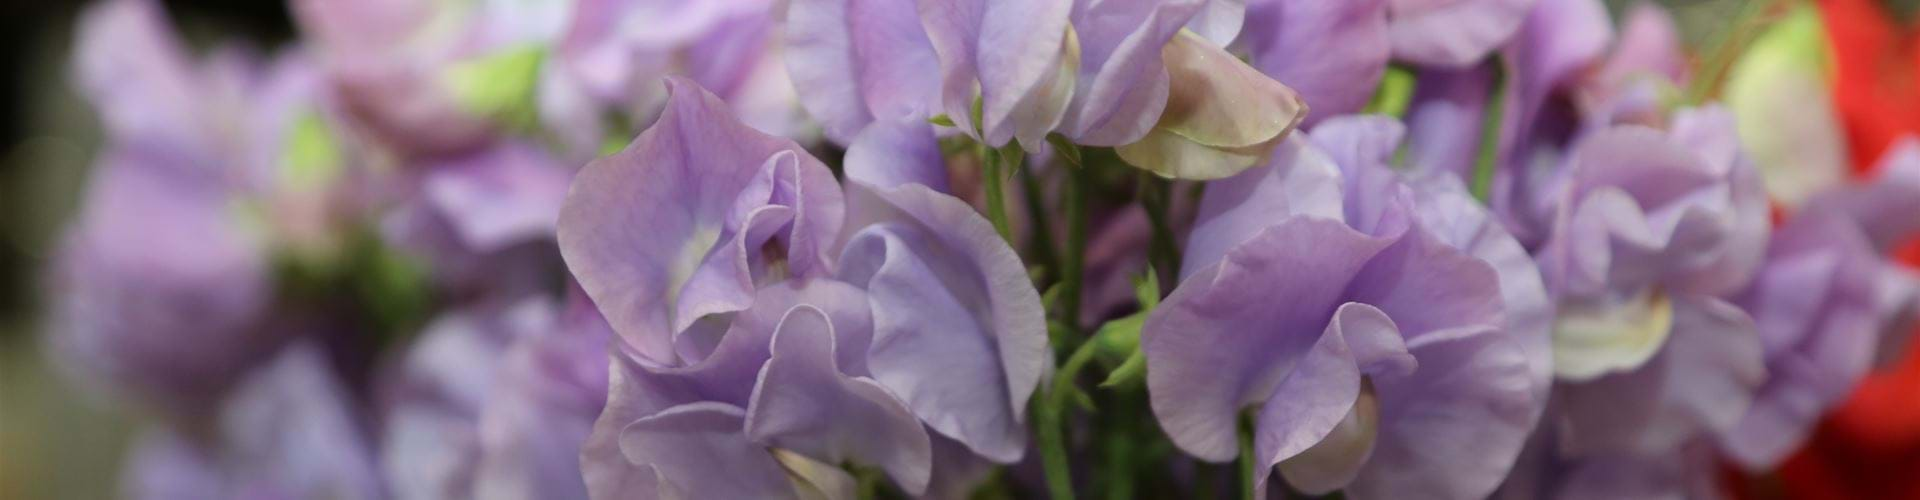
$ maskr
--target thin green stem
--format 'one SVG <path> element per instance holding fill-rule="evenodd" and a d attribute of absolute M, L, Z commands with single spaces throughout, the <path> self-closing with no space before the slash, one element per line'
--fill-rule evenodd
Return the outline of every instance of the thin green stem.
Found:
<path fill-rule="evenodd" d="M 1064 434 L 1064 405 L 1059 403 L 1060 398 L 1054 397 L 1051 393 L 1034 398 L 1034 410 L 1040 451 L 1048 489 L 1052 498 L 1060 500 L 1070 500 L 1074 498 L 1074 494 Z"/>
<path fill-rule="evenodd" d="M 1041 193 L 1041 186 L 1031 168 L 1022 168 L 1019 172 L 1022 182 L 1025 205 L 1031 222 L 1031 226 L 1033 252 L 1039 262 L 1044 264 L 1045 273 L 1037 281 L 1041 283 L 1047 283 L 1051 275 L 1058 272 L 1062 265 L 1054 248 L 1053 235 L 1049 226 Z"/>
<path fill-rule="evenodd" d="M 1149 260 L 1159 275 L 1158 278 L 1165 288 L 1172 288 L 1164 285 L 1175 283 L 1174 277 L 1178 277 L 1181 256 L 1172 231 L 1168 216 L 1171 194 L 1171 186 L 1169 182 L 1142 171 L 1140 175 L 1138 191 L 1138 196 L 1148 216 L 1152 235 L 1149 245 Z"/>
<path fill-rule="evenodd" d="M 1483 118 L 1478 157 L 1472 175 L 1470 190 L 1474 197 L 1484 203 L 1490 199 L 1492 182 L 1500 155 L 1498 150 L 1502 144 L 1501 138 L 1506 104 L 1505 95 L 1510 92 L 1511 83 L 1503 60 L 1497 59 L 1493 63 L 1493 85 Z"/>
<path fill-rule="evenodd" d="M 1066 246 L 1063 253 L 1061 301 L 1062 301 L 1061 315 L 1065 323 L 1072 326 L 1074 331 L 1080 331 L 1079 317 L 1084 279 L 1084 264 L 1088 235 L 1088 192 L 1090 188 L 1091 165 L 1068 167 L 1068 178 L 1064 191 L 1063 201 L 1067 215 L 1066 228 Z"/>
<path fill-rule="evenodd" d="M 988 218 L 999 235 L 1011 245 L 1014 243 L 1005 205 L 1003 162 L 999 151 L 994 148 L 983 146 L 983 170 L 982 179 L 985 189 Z"/>
<path fill-rule="evenodd" d="M 1257 477 L 1255 471 L 1259 468 L 1255 462 L 1251 414 L 1247 413 L 1240 417 L 1237 431 L 1239 450 L 1239 461 L 1238 466 L 1239 472 L 1241 499 L 1246 500 L 1254 500 L 1255 496 L 1254 485 Z"/>

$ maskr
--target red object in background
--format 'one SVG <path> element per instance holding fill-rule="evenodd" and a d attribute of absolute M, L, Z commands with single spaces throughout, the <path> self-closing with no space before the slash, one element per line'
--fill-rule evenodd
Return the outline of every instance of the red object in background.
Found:
<path fill-rule="evenodd" d="M 1879 0 L 1820 0 L 1819 4 L 1835 64 L 1834 96 L 1848 137 L 1856 173 L 1867 171 L 1893 142 L 1903 135 L 1920 133 L 1920 21 L 1908 20 L 1903 26 Z"/>
<path fill-rule="evenodd" d="M 1850 398 L 1821 424 L 1811 441 L 1782 466 L 1777 475 L 1780 492 L 1797 499 L 1895 499 L 1920 500 L 1920 332 L 1915 332 L 1916 338 L 1894 364 L 1869 375 Z M 1856 177 L 1868 177 L 1881 155 L 1901 136 L 1920 133 L 1920 17 L 1902 24 L 1876 0 L 1819 0 L 1819 4 L 1836 65 L 1834 96 L 1846 132 Z M 1898 253 L 1900 261 L 1920 267 L 1919 239 Z"/>

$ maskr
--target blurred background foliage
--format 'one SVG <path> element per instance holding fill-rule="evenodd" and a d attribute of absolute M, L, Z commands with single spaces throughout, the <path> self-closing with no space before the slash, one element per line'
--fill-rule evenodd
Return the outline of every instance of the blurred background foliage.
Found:
<path fill-rule="evenodd" d="M 0 173 L 0 500 L 113 498 L 119 463 L 128 436 L 141 424 L 89 399 L 43 360 L 36 321 L 46 300 L 38 279 L 51 246 L 74 207 L 100 139 L 95 115 L 72 89 L 68 55 L 75 14 L 88 3 L 83 0 L 10 0 L 0 3 Z M 203 48 L 217 41 L 242 40 L 268 50 L 295 39 L 285 3 L 272 0 L 167 0 L 168 12 L 191 43 Z M 1658 0 L 1672 10 L 1689 46 L 1697 50 L 1719 38 L 1746 0 Z M 1887 0 L 1895 11 L 1911 17 L 1920 0 Z M 1607 0 L 1616 16 L 1640 0 Z"/>

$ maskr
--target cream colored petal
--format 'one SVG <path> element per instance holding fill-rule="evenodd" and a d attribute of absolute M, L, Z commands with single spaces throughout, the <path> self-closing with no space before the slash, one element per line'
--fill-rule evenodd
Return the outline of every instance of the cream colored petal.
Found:
<path fill-rule="evenodd" d="M 1589 380 L 1609 373 L 1637 368 L 1653 356 L 1665 342 L 1670 332 L 1673 319 L 1673 307 L 1670 299 L 1662 292 L 1656 290 L 1644 293 L 1620 304 L 1606 307 L 1574 306 L 1563 308 L 1556 321 L 1553 340 L 1554 368 L 1559 378 L 1575 381 Z"/>
<path fill-rule="evenodd" d="M 1324 495 L 1344 487 L 1354 479 L 1372 452 L 1378 433 L 1378 405 L 1371 386 L 1367 385 L 1363 389 L 1349 413 L 1324 439 L 1301 453 L 1279 463 L 1276 467 L 1287 484 L 1300 491 L 1312 495 Z"/>
<path fill-rule="evenodd" d="M 1232 176 L 1266 161 L 1273 149 L 1285 136 L 1276 136 L 1271 142 L 1236 148 L 1216 148 L 1197 143 L 1166 130 L 1156 128 L 1141 140 L 1114 148 L 1117 155 L 1127 163 L 1167 178 L 1198 180 L 1213 180 Z"/>
<path fill-rule="evenodd" d="M 1230 176 L 1260 163 L 1277 143 L 1306 117 L 1308 109 L 1297 93 L 1192 32 L 1183 30 L 1161 49 L 1170 79 L 1168 103 L 1153 131 L 1139 141 L 1115 148 L 1123 160 L 1166 177 L 1189 179 L 1215 179 Z"/>

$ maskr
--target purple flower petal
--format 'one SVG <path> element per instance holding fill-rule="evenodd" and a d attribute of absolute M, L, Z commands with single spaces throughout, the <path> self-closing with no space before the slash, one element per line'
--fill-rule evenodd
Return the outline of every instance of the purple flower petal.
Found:
<path fill-rule="evenodd" d="M 796 306 L 781 321 L 772 339 L 771 357 L 760 373 L 746 416 L 746 435 L 756 442 L 797 452 L 830 463 L 852 462 L 877 466 L 885 470 L 904 491 L 913 496 L 925 493 L 931 471 L 932 456 L 926 430 L 893 394 L 870 378 L 845 376 L 836 365 L 834 326 L 825 312 L 809 306 Z"/>

